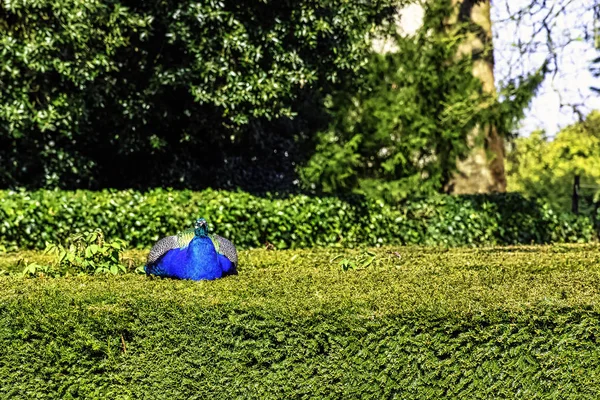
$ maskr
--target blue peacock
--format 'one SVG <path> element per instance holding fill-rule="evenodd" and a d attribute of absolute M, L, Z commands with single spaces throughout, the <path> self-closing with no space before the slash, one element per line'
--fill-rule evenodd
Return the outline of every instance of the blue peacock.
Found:
<path fill-rule="evenodd" d="M 209 233 L 207 222 L 203 217 L 196 220 L 194 228 L 188 229 L 180 232 L 176 235 L 166 237 L 156 242 L 150 251 L 144 269 L 147 275 L 154 275 L 164 277 L 195 280 L 214 280 L 229 275 L 236 275 L 238 262 L 236 247 L 228 240 L 218 235 Z"/>

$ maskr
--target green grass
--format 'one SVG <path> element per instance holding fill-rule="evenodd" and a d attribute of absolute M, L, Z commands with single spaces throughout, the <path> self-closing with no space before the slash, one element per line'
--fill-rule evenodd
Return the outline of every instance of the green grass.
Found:
<path fill-rule="evenodd" d="M 462 249 L 406 248 L 370 249 L 376 259 L 365 269 L 343 271 L 340 261 L 370 259 L 364 250 L 326 250 L 278 251 L 252 250 L 240 252 L 240 275 L 210 282 L 173 281 L 130 274 L 114 277 L 81 277 L 24 279 L 0 276 L 0 397 L 7 398 L 392 398 L 597 398 L 600 388 L 600 250 L 597 245 Z M 38 252 L 0 255 L 0 269 L 15 269 L 20 258 L 40 263 L 49 261 Z M 144 251 L 131 251 L 125 255 L 143 263 Z"/>

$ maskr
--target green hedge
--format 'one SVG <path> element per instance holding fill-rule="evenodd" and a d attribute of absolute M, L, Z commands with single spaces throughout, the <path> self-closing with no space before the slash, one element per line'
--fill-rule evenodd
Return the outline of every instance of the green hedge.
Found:
<path fill-rule="evenodd" d="M 580 399 L 595 398 L 600 391 L 600 258 L 597 247 L 572 250 L 558 246 L 541 249 L 454 249 L 444 252 L 431 249 L 375 249 L 376 260 L 366 269 L 343 272 L 335 256 L 360 257 L 360 250 L 278 251 L 253 250 L 240 252 L 240 275 L 211 282 L 191 282 L 154 279 L 133 275 L 108 278 L 81 277 L 25 280 L 0 276 L 0 397 L 20 399 L 131 399 L 344 398 L 361 399 L 406 398 L 417 399 L 464 398 Z"/>
<path fill-rule="evenodd" d="M 255 197 L 246 193 L 207 190 L 202 192 L 156 190 L 145 193 L 130 191 L 70 191 L 0 191 L 0 245 L 9 249 L 22 248 L 44 248 L 45 242 L 61 241 L 74 233 L 101 227 L 108 239 L 125 239 L 133 248 L 149 247 L 159 238 L 190 226 L 198 216 L 204 216 L 218 233 L 233 240 L 241 248 L 259 247 L 268 242 L 279 248 L 301 248 L 319 246 L 342 246 L 399 244 L 448 245 L 520 244 L 559 242 L 588 242 L 594 238 L 593 224 L 586 218 L 578 218 L 570 214 L 558 214 L 546 207 L 515 194 L 461 197 L 443 196 L 412 202 L 394 208 L 372 201 L 346 201 L 336 198 L 319 198 L 299 195 L 281 199 Z"/>

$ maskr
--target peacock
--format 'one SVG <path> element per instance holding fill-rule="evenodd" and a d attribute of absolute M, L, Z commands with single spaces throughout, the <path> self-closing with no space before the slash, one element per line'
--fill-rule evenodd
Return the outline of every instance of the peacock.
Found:
<path fill-rule="evenodd" d="M 204 218 L 198 218 L 193 228 L 185 230 L 175 235 L 165 237 L 155 243 L 147 257 L 147 262 L 144 268 L 147 275 L 154 275 L 164 277 L 195 280 L 213 280 L 229 275 L 237 275 L 238 256 L 235 246 L 228 240 L 216 234 L 209 234 L 207 222 Z"/>

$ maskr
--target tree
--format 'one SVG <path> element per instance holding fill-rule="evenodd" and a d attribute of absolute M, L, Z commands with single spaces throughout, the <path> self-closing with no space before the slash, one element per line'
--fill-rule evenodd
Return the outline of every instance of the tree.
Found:
<path fill-rule="evenodd" d="M 553 140 L 549 140 L 542 131 L 533 132 L 530 136 L 516 139 L 513 148 L 507 156 L 508 190 L 521 192 L 529 197 L 542 199 L 548 203 L 554 208 L 569 211 L 571 207 L 571 194 L 573 189 L 574 175 L 580 175 L 581 184 L 585 189 L 583 193 L 588 209 L 591 204 L 600 200 L 600 111 L 594 111 L 588 115 L 585 121 L 571 125 L 561 130 Z M 585 206 L 582 211 L 586 212 Z"/>
<path fill-rule="evenodd" d="M 488 124 L 475 127 L 468 138 L 470 153 L 466 159 L 458 161 L 458 172 L 450 184 L 451 190 L 455 193 L 473 193 L 504 192 L 506 188 L 506 182 L 504 170 L 504 139 L 495 124 Z M 449 29 L 461 32 L 463 38 L 458 50 L 457 56 L 470 58 L 472 62 L 472 75 L 481 81 L 483 91 L 493 98 L 497 96 L 494 78 L 494 63 L 492 39 L 492 25 L 490 15 L 490 0 L 452 0 L 455 7 L 455 14 L 448 19 Z"/>
<path fill-rule="evenodd" d="M 545 64 L 544 80 L 538 92 L 558 102 L 559 108 L 548 108 L 553 106 L 540 101 L 537 105 L 540 109 L 549 110 L 575 122 L 582 122 L 595 106 L 590 107 L 596 94 L 576 82 L 585 82 L 587 61 L 593 58 L 598 29 L 597 15 L 599 10 L 597 0 L 532 0 L 524 1 L 498 0 L 493 2 L 492 8 L 495 34 L 495 52 L 501 60 L 500 67 L 496 69 L 496 81 L 500 83 L 530 74 Z M 551 135 L 555 133 L 553 127 L 549 127 Z M 529 134 L 529 130 L 522 133 Z"/>
<path fill-rule="evenodd" d="M 289 169 L 283 150 L 304 135 L 306 127 L 318 122 L 317 118 L 290 124 L 290 118 L 300 113 L 319 109 L 322 97 L 343 83 L 351 84 L 364 64 L 368 34 L 394 10 L 390 0 L 378 0 L 373 2 L 264 0 L 246 2 L 223 0 L 142 2 L 127 0 L 98 1 L 52 0 L 4 2 L 0 20 L 0 95 L 3 99 L 0 109 L 0 186 L 84 188 L 166 185 L 198 188 L 234 180 L 238 183 L 259 179 L 258 174 L 243 175 L 249 171 L 276 171 L 282 162 Z M 273 160 L 273 151 L 280 149 L 280 156 Z"/>
<path fill-rule="evenodd" d="M 348 87 L 331 96 L 328 103 L 334 121 L 320 135 L 316 153 L 300 171 L 306 186 L 325 193 L 355 192 L 395 202 L 416 195 L 424 195 L 445 190 L 449 187 L 457 168 L 457 162 L 468 157 L 471 151 L 468 141 L 475 131 L 482 132 L 483 127 L 493 127 L 495 132 L 505 134 L 513 129 L 543 76 L 540 72 L 509 83 L 499 90 L 505 101 L 499 101 L 499 96 L 479 77 L 489 73 L 487 60 L 473 48 L 473 39 L 469 50 L 465 45 L 465 39 L 471 35 L 472 24 L 452 22 L 451 17 L 455 11 L 455 4 L 449 1 L 432 0 L 422 3 L 425 9 L 423 24 L 414 35 L 399 33 L 392 27 L 390 52 L 380 54 L 376 50 L 372 55 L 365 84 L 366 90 Z"/>

